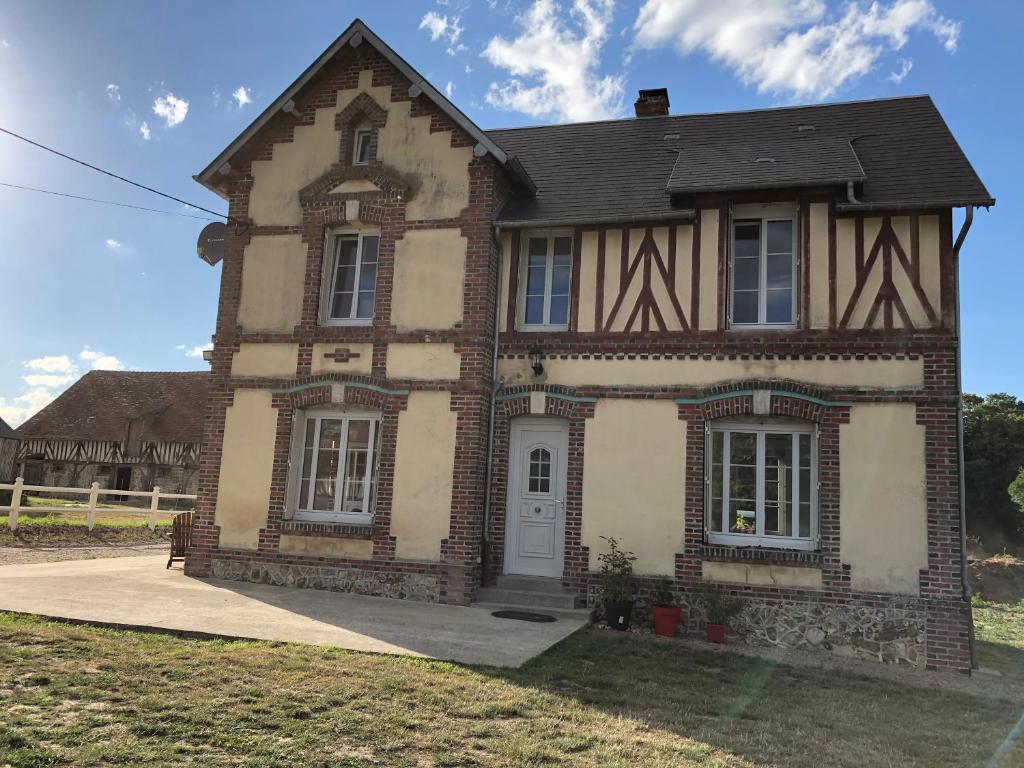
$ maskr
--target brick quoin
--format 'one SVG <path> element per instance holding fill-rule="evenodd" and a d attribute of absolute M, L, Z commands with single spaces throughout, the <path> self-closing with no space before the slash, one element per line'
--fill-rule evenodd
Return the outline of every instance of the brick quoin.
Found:
<path fill-rule="evenodd" d="M 301 193 L 302 221 L 295 226 L 258 226 L 248 218 L 252 161 L 271 159 L 274 145 L 292 142 L 296 126 L 313 124 L 316 109 L 335 106 L 337 90 L 357 88 L 360 71 L 371 70 L 373 87 L 391 86 L 390 103 L 411 102 L 412 116 L 429 116 L 431 132 L 450 131 L 452 147 L 473 147 L 474 140 L 424 96 L 409 97 L 408 81 L 366 43 L 338 53 L 295 98 L 296 114 L 277 114 L 233 157 L 226 181 L 230 219 L 223 263 L 194 542 L 186 561 L 187 574 L 209 576 L 218 562 L 265 576 L 267 565 L 282 570 L 326 566 L 401 585 L 414 578 L 429 585 L 427 599 L 464 605 L 503 572 L 511 420 L 530 413 L 530 392 L 545 391 L 545 415 L 567 421 L 569 437 L 563 584 L 589 603 L 598 585 L 582 535 L 585 433 L 599 398 L 709 401 L 677 405 L 678 417 L 686 422 L 685 505 L 673 577 L 675 590 L 685 595 L 701 582 L 703 562 L 762 562 L 822 570 L 822 590 L 724 584 L 714 587 L 757 602 L 877 609 L 896 604 L 925 617 L 926 667 L 967 672 L 970 665 L 970 607 L 962 589 L 958 498 L 956 349 L 953 282 L 943 275 L 940 326 L 927 329 L 854 329 L 841 327 L 841 314 L 830 305 L 828 329 L 810 328 L 806 311 L 801 326 L 785 333 L 733 332 L 726 327 L 727 203 L 715 198 L 697 202 L 722 214 L 716 232 L 693 230 L 693 281 L 700 285 L 700 238 L 718 237 L 718 293 L 695 295 L 682 309 L 695 324 L 700 302 L 715 301 L 715 329 L 666 332 L 645 327 L 626 333 L 578 333 L 580 240 L 583 233 L 597 231 L 600 274 L 608 227 L 575 227 L 571 331 L 529 334 L 515 329 L 519 234 L 513 230 L 508 286 L 507 328 L 495 343 L 499 254 L 493 226 L 494 215 L 511 193 L 511 182 L 489 155 L 469 161 L 469 204 L 457 217 L 425 221 L 407 220 L 406 182 L 375 161 L 360 169 L 347 165 L 351 127 L 364 120 L 379 128 L 386 123 L 388 106 L 360 96 L 339 118 L 339 162 Z M 704 542 L 705 423 L 724 416 L 753 413 L 752 397 L 737 392 L 771 389 L 771 414 L 810 421 L 819 427 L 819 512 L 821 543 L 819 551 L 740 550 Z M 918 596 L 898 596 L 854 590 L 840 554 L 839 434 L 851 411 L 847 403 L 902 403 L 912 405 L 925 432 L 927 553 Z M 920 360 L 924 384 L 913 388 L 824 387 L 779 380 L 732 381 L 713 386 L 566 386 L 536 382 L 501 386 L 494 411 L 490 511 L 484 509 L 494 358 L 525 361 L 539 344 L 544 359 L 577 360 L 816 361 Z M 298 409 L 329 403 L 336 384 L 344 385 L 344 403 L 379 410 L 382 419 L 376 505 L 370 525 L 331 525 L 285 520 L 285 499 L 293 414 Z M 390 528 L 398 418 L 413 391 L 449 391 L 457 425 L 450 521 L 438 562 L 400 560 Z M 226 412 L 238 387 L 272 389 L 277 420 L 270 502 L 256 552 L 221 548 L 214 519 Z M 462 321 L 449 330 L 403 331 L 390 324 L 395 244 L 413 230 L 453 228 L 467 240 Z M 285 333 L 245 332 L 237 325 L 244 249 L 255 235 L 298 234 L 308 249 L 300 322 Z M 346 222 L 346 200 L 359 202 L 359 220 L 381 229 L 374 323 L 360 327 L 322 326 L 317 322 L 327 231 Z M 458 379 L 430 381 L 387 379 L 386 354 L 389 342 L 450 342 L 462 359 Z M 300 348 L 294 376 L 282 380 L 231 376 L 231 359 L 242 343 L 291 342 Z M 279 552 L 281 534 L 355 539 L 372 542 L 372 559 L 309 557 Z M 352 358 L 351 344 L 372 344 L 370 374 L 312 374 L 314 343 L 336 344 L 325 357 L 342 362 Z M 829 253 L 814 256 L 834 262 L 835 207 L 829 198 L 799 196 L 801 219 L 809 217 L 809 202 L 829 201 Z M 337 182 L 358 178 L 374 179 L 381 193 L 329 194 Z M 943 215 L 940 230 L 944 265 L 950 265 L 951 219 Z M 810 300 L 809 261 L 804 261 L 800 281 L 802 307 Z M 481 550 L 485 517 L 489 544 L 486 561 Z M 596 315 L 609 310 L 598 293 Z M 663 222 L 636 222 L 631 227 L 665 226 Z M 649 580 L 640 580 L 641 595 L 650 590 Z"/>

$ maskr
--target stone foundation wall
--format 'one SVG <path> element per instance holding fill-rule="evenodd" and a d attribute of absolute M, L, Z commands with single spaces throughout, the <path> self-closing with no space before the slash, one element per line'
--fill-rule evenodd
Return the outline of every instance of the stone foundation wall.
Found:
<path fill-rule="evenodd" d="M 434 603 L 440 601 L 441 586 L 440 579 L 437 575 L 322 565 L 307 565 L 267 562 L 228 560 L 213 558 L 212 563 L 212 574 L 215 578 L 275 585 L 317 589 Z"/>

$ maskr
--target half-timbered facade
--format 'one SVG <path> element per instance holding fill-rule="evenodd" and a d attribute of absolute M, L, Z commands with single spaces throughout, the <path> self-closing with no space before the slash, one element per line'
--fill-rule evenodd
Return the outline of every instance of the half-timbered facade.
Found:
<path fill-rule="evenodd" d="M 966 225 L 954 242 L 953 210 L 993 204 L 928 97 L 708 115 L 670 116 L 666 91 L 642 91 L 632 119 L 484 132 L 358 20 L 197 178 L 230 202 L 196 536 L 186 567 L 190 573 L 443 602 L 514 598 L 535 587 L 583 605 L 598 601 L 597 558 L 611 536 L 636 554 L 641 595 L 660 574 L 671 578 L 693 628 L 703 621 L 694 588 L 705 583 L 746 598 L 735 628 L 754 642 L 816 647 L 914 665 L 967 670 L 970 646 L 959 498 L 957 256 Z"/>
<path fill-rule="evenodd" d="M 101 488 L 150 491 L 157 486 L 169 493 L 196 493 L 202 450 L 203 423 L 209 374 L 204 372 L 143 372 L 91 371 L 19 428 L 18 471 L 28 485 L 86 488 L 96 481 Z"/>

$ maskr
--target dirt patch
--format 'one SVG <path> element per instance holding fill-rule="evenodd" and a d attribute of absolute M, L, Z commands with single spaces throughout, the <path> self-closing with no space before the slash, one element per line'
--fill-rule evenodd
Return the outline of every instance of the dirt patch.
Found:
<path fill-rule="evenodd" d="M 43 563 L 76 560 L 121 557 L 134 557 L 169 553 L 169 542 L 158 544 L 130 545 L 110 545 L 98 547 L 76 546 L 40 546 L 36 547 L 20 546 L 0 546 L 0 566 Z"/>
<path fill-rule="evenodd" d="M 0 530 L 0 547 L 78 546 L 83 547 L 99 547 L 115 545 L 138 545 L 168 542 L 168 527 L 158 527 L 154 532 L 143 526 L 97 526 L 90 532 L 84 525 L 58 524 L 28 524 L 19 526 L 16 531 Z"/>
<path fill-rule="evenodd" d="M 1001 603 L 1016 604 L 1024 599 L 1024 560 L 1013 555 L 1004 553 L 981 558 L 973 558 L 968 562 L 971 573 L 973 592 L 988 601 Z"/>

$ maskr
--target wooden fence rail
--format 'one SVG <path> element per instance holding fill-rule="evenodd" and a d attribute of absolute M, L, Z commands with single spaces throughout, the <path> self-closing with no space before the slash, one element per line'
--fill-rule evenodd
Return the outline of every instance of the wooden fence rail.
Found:
<path fill-rule="evenodd" d="M 22 509 L 29 509 L 35 512 L 67 512 L 82 508 L 63 506 L 35 506 L 27 507 L 22 505 L 23 492 L 36 492 L 87 495 L 86 525 L 89 530 L 93 529 L 100 495 L 106 495 L 139 497 L 151 499 L 148 507 L 113 507 L 99 508 L 105 511 L 115 511 L 119 514 L 143 514 L 148 516 L 147 526 L 154 531 L 159 508 L 160 499 L 196 501 L 196 495 L 163 493 L 157 485 L 152 491 L 133 491 L 102 488 L 95 482 L 88 488 L 57 487 L 26 485 L 22 477 L 18 477 L 14 483 L 0 483 L 0 490 L 12 490 L 12 496 L 10 505 L 0 505 L 0 513 L 8 512 L 8 528 L 13 531 L 17 529 L 19 516 Z M 181 514 L 181 512 L 169 511 L 163 514 Z"/>

